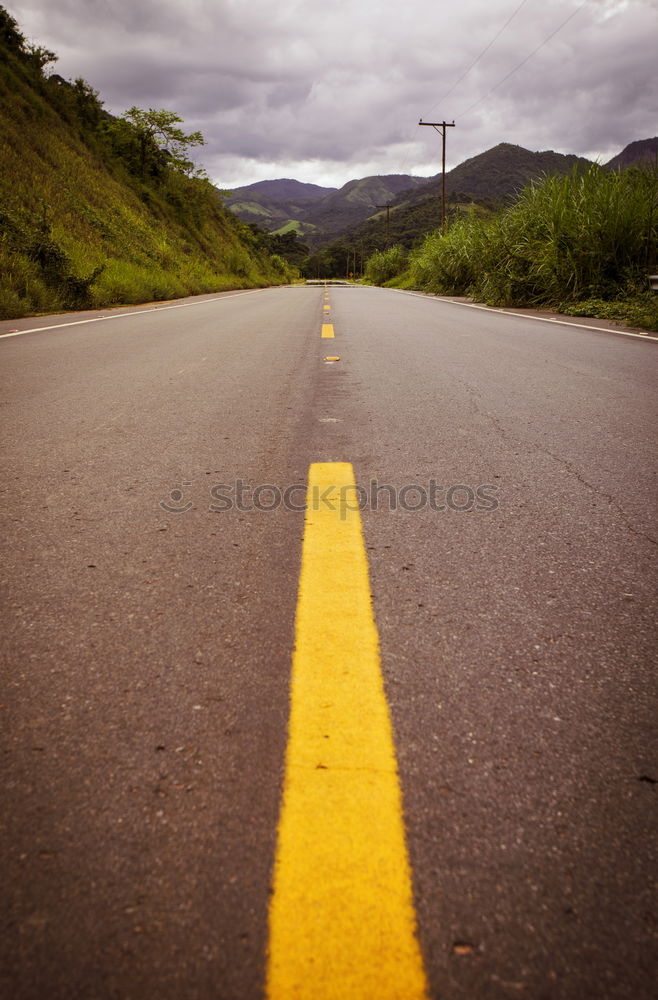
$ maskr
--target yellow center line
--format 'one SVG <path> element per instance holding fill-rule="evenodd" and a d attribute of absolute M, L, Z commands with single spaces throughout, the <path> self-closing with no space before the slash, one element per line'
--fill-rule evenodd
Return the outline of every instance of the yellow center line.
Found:
<path fill-rule="evenodd" d="M 322 324 L 321 338 L 335 338 L 334 329 L 332 324 Z"/>
<path fill-rule="evenodd" d="M 270 915 L 267 990 L 268 1000 L 420 1000 L 427 996 L 424 968 L 416 936 L 410 872 L 391 723 L 380 668 L 377 633 L 371 603 L 367 564 L 351 464 L 327 463 L 310 466 L 293 661 L 289 737 Z"/>

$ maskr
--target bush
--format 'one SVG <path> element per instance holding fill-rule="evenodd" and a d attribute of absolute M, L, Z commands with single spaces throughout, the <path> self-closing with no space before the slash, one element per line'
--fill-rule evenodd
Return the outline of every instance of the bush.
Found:
<path fill-rule="evenodd" d="M 449 227 L 444 236 L 439 232 L 429 234 L 420 248 L 411 252 L 409 269 L 412 284 L 426 290 L 462 296 L 471 292 L 476 281 L 478 264 L 482 257 L 489 224 L 473 214 L 465 217 L 459 217 Z"/>
<path fill-rule="evenodd" d="M 377 252 L 368 259 L 365 269 L 365 280 L 373 284 L 382 285 L 404 273 L 407 261 L 407 254 L 401 246 L 394 246 L 385 251 Z"/>

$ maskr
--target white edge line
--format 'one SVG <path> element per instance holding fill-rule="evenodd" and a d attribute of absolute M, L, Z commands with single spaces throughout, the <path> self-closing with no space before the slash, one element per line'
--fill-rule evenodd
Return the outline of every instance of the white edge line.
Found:
<path fill-rule="evenodd" d="M 0 341 L 6 339 L 26 334 L 79 325 L 125 318 L 130 316 L 143 315 L 152 312 L 184 308 L 208 303 L 268 290 L 266 287 L 257 289 L 250 289 L 217 296 L 200 301 L 190 302 L 174 305 L 164 305 L 138 309 L 128 312 L 116 313 L 112 315 L 92 318 L 17 331 L 4 334 L 0 333 Z"/>
<path fill-rule="evenodd" d="M 502 314 L 530 320 L 607 333 L 639 339 L 645 341 L 658 342 L 658 338 L 647 334 L 629 332 L 616 329 L 606 328 L 544 317 L 532 316 L 503 309 L 470 303 L 462 302 L 436 295 L 431 295 L 400 289 L 388 289 L 403 294 L 422 298 L 426 300 L 438 300 L 449 304 L 486 311 L 492 314 Z"/>

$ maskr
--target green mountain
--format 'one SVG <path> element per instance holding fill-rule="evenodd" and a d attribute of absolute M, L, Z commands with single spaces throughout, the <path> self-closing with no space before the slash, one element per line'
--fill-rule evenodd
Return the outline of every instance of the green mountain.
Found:
<path fill-rule="evenodd" d="M 292 226 L 299 233 L 313 232 L 315 227 L 311 222 L 302 222 L 308 209 L 312 204 L 335 192 L 336 189 L 317 185 L 304 183 L 291 179 L 279 179 L 259 182 L 223 192 L 226 207 L 245 223 L 258 225 L 270 231 L 284 232 Z"/>
<path fill-rule="evenodd" d="M 574 155 L 566 155 L 551 151 L 533 152 L 517 145 L 502 143 L 465 161 L 446 173 L 446 196 L 455 201 L 467 202 L 476 201 L 491 205 L 512 200 L 531 180 L 550 174 L 567 174 L 577 165 L 589 166 L 590 161 Z M 442 176 L 438 174 L 426 180 L 412 190 L 403 191 L 392 203 L 395 209 L 419 204 L 429 198 L 440 197 Z"/>
<path fill-rule="evenodd" d="M 576 166 L 590 166 L 590 161 L 576 156 L 556 153 L 552 151 L 532 152 L 516 145 L 503 143 L 467 160 L 446 173 L 447 216 L 468 210 L 482 213 L 510 200 L 531 180 L 550 174 L 567 174 Z M 411 248 L 427 233 L 439 227 L 441 215 L 441 175 L 436 175 L 393 199 L 387 219 L 386 212 L 378 212 L 360 226 L 346 231 L 342 235 L 348 241 L 362 245 L 367 252 L 398 243 L 406 248 Z"/>
<path fill-rule="evenodd" d="M 324 188 L 288 180 L 266 181 L 225 192 L 227 207 L 244 222 L 257 224 L 271 231 L 283 232 L 292 225 L 299 232 L 317 241 L 356 225 L 370 216 L 379 204 L 385 204 L 401 192 L 423 183 L 424 179 L 406 175 L 391 175 L 370 177 L 349 182 L 340 189 Z"/>
<path fill-rule="evenodd" d="M 305 217 L 306 221 L 311 223 L 326 236 L 341 233 L 368 218 L 382 206 L 389 203 L 403 192 L 420 187 L 426 183 L 426 179 L 407 175 L 387 175 L 383 176 L 373 176 L 349 182 L 337 191 L 313 203 Z"/>
<path fill-rule="evenodd" d="M 576 165 L 589 166 L 590 161 L 571 154 L 566 155 L 551 151 L 533 152 L 520 146 L 501 142 L 495 147 L 465 161 L 446 174 L 446 191 L 451 194 L 463 193 L 474 199 L 500 200 L 514 197 L 529 181 L 544 175 L 569 173 Z M 433 179 L 437 184 L 439 177 Z"/>
<path fill-rule="evenodd" d="M 229 191 L 231 197 L 237 196 L 244 197 L 245 195 L 258 197 L 262 197 L 276 201 L 282 201 L 316 200 L 336 191 L 337 189 L 299 181 L 287 178 L 283 179 L 261 181 Z"/>
<path fill-rule="evenodd" d="M 0 318 L 13 318 L 30 313 L 148 301 L 227 289 L 280 283 L 291 276 L 286 264 L 265 251 L 251 232 L 224 208 L 219 192 L 203 177 L 193 175 L 171 152 L 128 121 L 114 118 L 104 110 L 98 95 L 82 79 L 72 83 L 43 71 L 56 58 L 53 53 L 27 43 L 14 19 L 0 6 Z"/>

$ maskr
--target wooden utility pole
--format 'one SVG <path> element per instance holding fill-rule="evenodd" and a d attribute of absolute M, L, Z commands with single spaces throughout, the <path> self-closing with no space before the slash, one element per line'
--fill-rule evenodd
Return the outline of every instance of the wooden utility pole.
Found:
<path fill-rule="evenodd" d="M 441 213 L 441 228 L 442 234 L 445 230 L 445 160 L 446 138 L 446 127 L 455 127 L 455 122 L 426 123 L 421 118 L 418 125 L 432 127 L 437 131 L 441 133 L 442 137 L 442 190 Z"/>

